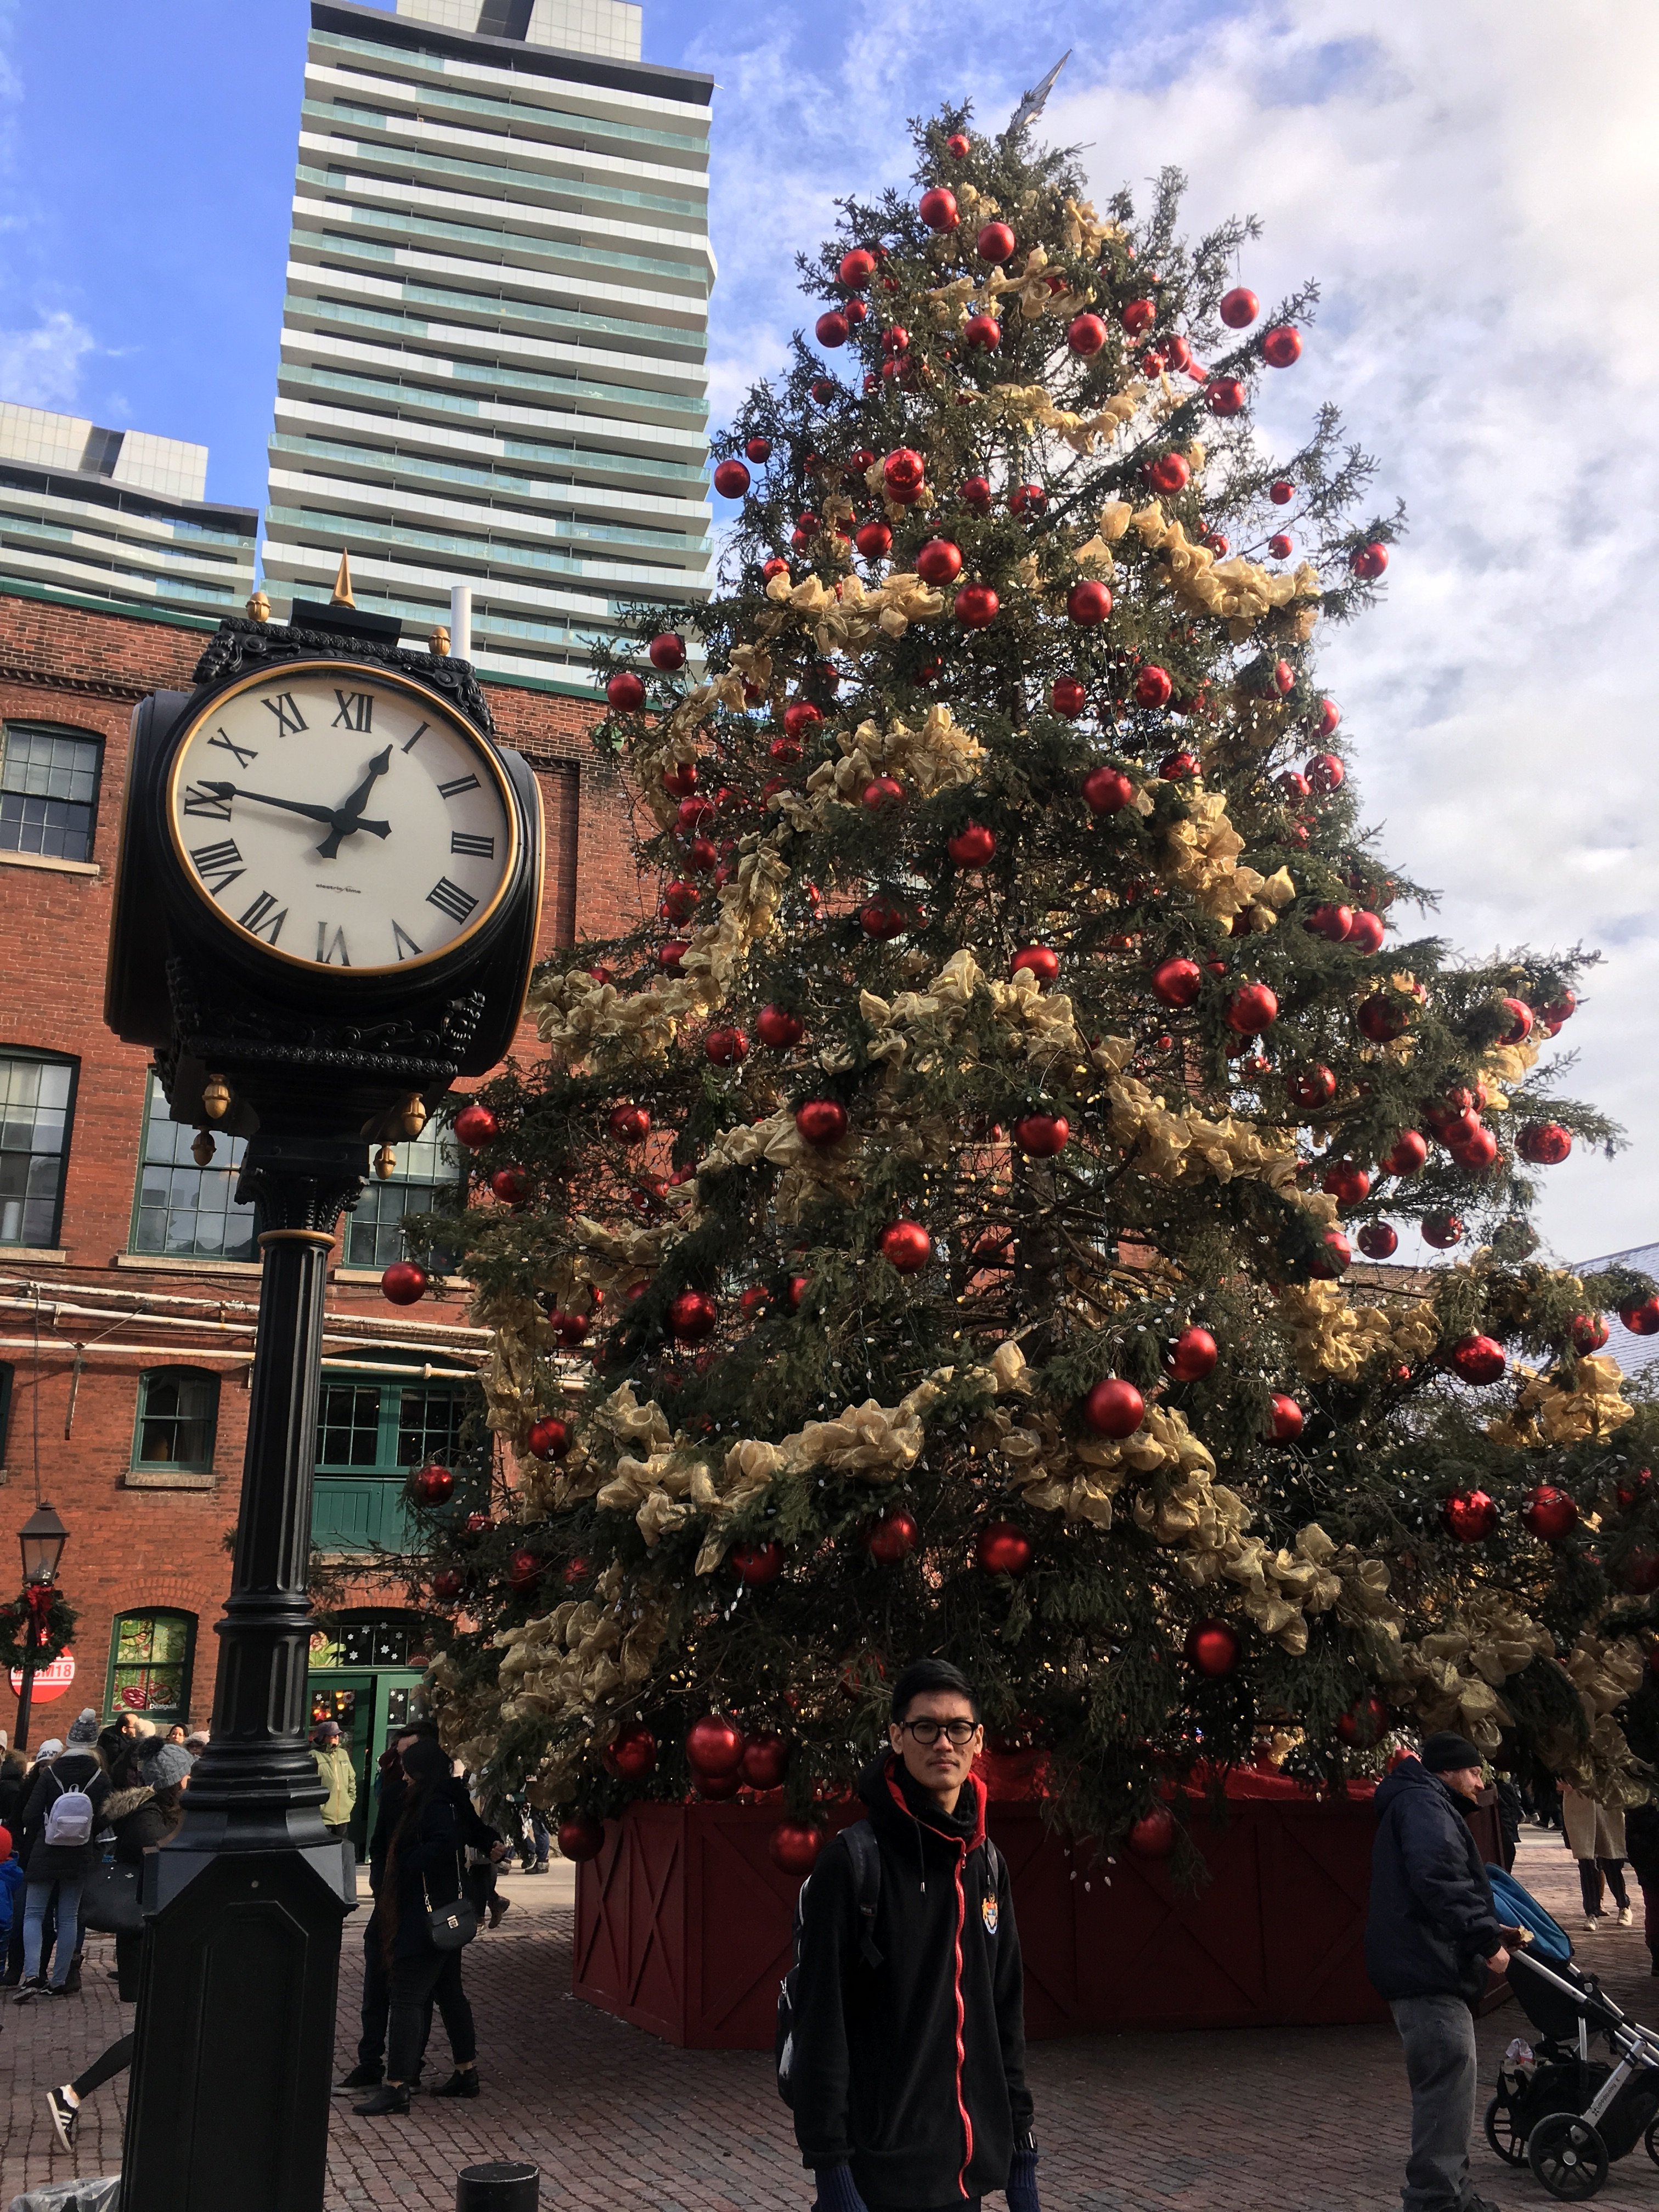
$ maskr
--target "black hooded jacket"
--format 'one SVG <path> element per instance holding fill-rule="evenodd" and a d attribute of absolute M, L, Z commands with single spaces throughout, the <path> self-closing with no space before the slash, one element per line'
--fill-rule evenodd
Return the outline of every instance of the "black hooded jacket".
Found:
<path fill-rule="evenodd" d="M 1386 2000 L 1431 1995 L 1458 1995 L 1473 2003 L 1487 1984 L 1486 1960 L 1504 1942 L 1481 1856 L 1454 1792 L 1414 1759 L 1407 1759 L 1382 1781 L 1375 1799 L 1378 1826 L 1373 1846 L 1370 1898 L 1365 1938 L 1365 1966 L 1371 1983 Z"/>
<path fill-rule="evenodd" d="M 1024 2078 L 1023 1967 L 1006 1862 L 991 1884 L 984 1842 L 984 1785 L 970 1776 L 951 1817 L 911 1786 L 900 1762 L 890 1757 L 872 1764 L 859 1784 L 880 1854 L 880 1885 L 873 1939 L 881 1963 L 866 1961 L 854 1864 L 841 1835 L 826 1845 L 804 1892 L 794 2016 L 791 2100 L 804 2165 L 818 2170 L 846 2161 L 869 2205 L 931 2207 L 1005 2188 L 1014 2148 L 1029 2142 L 1033 2105 Z"/>

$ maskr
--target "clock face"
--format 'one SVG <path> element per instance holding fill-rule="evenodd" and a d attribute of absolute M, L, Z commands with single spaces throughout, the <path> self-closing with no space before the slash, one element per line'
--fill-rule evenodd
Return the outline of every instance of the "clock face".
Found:
<path fill-rule="evenodd" d="M 189 731 L 174 761 L 167 805 L 173 836 L 190 881 L 229 925 L 280 958 L 308 966 L 387 970 L 432 959 L 473 933 L 494 908 L 517 860 L 518 828 L 504 777 L 487 744 L 426 687 L 365 664 L 305 662 L 264 670 L 221 694 Z"/>

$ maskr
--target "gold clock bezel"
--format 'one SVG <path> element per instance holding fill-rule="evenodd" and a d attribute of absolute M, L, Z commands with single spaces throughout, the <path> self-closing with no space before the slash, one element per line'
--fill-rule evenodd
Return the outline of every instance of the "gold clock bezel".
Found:
<path fill-rule="evenodd" d="M 176 863 L 186 884 L 222 926 L 267 959 L 314 975 L 360 977 L 408 974 L 430 967 L 459 951 L 490 922 L 515 879 L 522 853 L 521 825 L 512 786 L 489 740 L 441 696 L 410 674 L 373 663 L 316 659 L 279 661 L 240 678 L 220 690 L 191 719 L 177 738 L 166 793 L 167 827 Z M 337 968 L 280 949 L 246 928 L 217 905 L 193 868 L 181 838 L 177 799 L 185 757 L 200 728 L 240 695 L 286 679 L 319 676 L 350 678 L 360 687 L 370 678 L 416 700 L 461 735 L 488 769 L 501 798 L 508 827 L 509 846 L 495 893 L 467 927 L 434 951 L 391 963 Z"/>

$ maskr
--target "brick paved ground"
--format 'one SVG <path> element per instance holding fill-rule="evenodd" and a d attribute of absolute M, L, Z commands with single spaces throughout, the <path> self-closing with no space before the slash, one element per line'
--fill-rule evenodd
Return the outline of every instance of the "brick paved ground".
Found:
<path fill-rule="evenodd" d="M 450 2212 L 457 2167 L 489 2157 L 528 2157 L 543 2167 L 543 2206 L 579 2212 L 780 2212 L 807 2203 L 803 2178 L 765 2055 L 684 2052 L 665 2047 L 570 1998 L 568 1883 L 510 1879 L 516 1905 L 501 1930 L 468 1952 L 466 1974 L 478 2021 L 485 2094 L 473 2105 L 418 2102 L 410 2120 L 356 2121 L 337 2100 L 326 2212 Z M 1396 2197 L 1408 2118 L 1402 2071 L 1392 2030 L 1359 2028 L 1105 2037 L 1035 2045 L 1031 2054 L 1048 2212 L 1389 2212 Z M 82 1999 L 5 2011 L 0 2027 L 0 2087 L 9 2124 L 0 2160 L 0 2203 L 31 2183 L 113 2171 L 119 2166 L 122 2093 L 106 2089 L 89 2106 L 74 2161 L 62 2154 L 45 2114 L 42 2090 L 86 2063 L 125 2024 L 94 1942 Z M 1659 1983 L 1650 1982 L 1638 1929 L 1584 1942 L 1579 1954 L 1598 1962 L 1613 1994 L 1638 2017 L 1659 2017 Z M 1571 1929 L 1577 1900 L 1573 1869 L 1557 1838 L 1527 1832 L 1521 1875 Z M 1611 2212 L 1659 2211 L 1659 2175 L 1639 2148 L 1614 2169 L 1599 2203 Z M 1475 2185 L 1509 2211 L 1549 2203 L 1527 2172 L 1504 2168 L 1480 2146 Z M 361 1936 L 349 1932 L 343 1981 L 341 2070 L 351 2063 Z M 1480 2023 L 1483 2082 L 1523 2020 L 1510 2003 Z"/>

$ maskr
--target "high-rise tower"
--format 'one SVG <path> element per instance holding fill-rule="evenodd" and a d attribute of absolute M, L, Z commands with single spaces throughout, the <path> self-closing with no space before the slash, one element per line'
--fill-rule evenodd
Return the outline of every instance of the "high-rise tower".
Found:
<path fill-rule="evenodd" d="M 453 585 L 473 586 L 471 658 L 491 673 L 587 690 L 587 647 L 631 600 L 701 598 L 711 561 L 706 485 L 706 313 L 714 267 L 707 228 L 710 79 L 640 62 L 641 8 L 613 0 L 399 0 L 396 14 L 343 0 L 313 0 L 265 525 L 265 583 L 280 616 L 289 596 L 325 599 L 346 545 L 360 605 L 398 615 L 413 629 L 447 622 Z"/>

